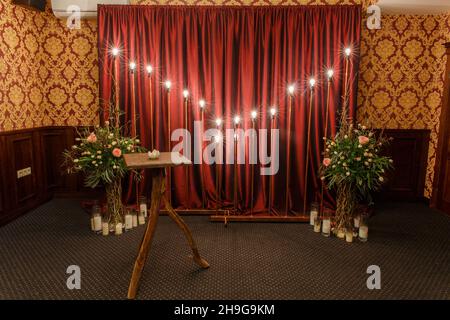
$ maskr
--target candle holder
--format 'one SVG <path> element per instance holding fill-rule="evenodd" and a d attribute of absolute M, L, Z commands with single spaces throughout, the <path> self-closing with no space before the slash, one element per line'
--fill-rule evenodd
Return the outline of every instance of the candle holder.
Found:
<path fill-rule="evenodd" d="M 277 128 L 276 118 L 277 110 L 275 107 L 271 107 L 270 112 L 270 138 L 271 148 L 273 149 L 272 147 L 275 142 L 275 140 L 272 135 L 272 130 Z M 274 179 L 273 181 L 274 176 L 273 171 L 271 171 L 271 175 L 269 177 L 269 183 L 268 204 L 268 209 L 270 215 L 273 211 L 272 202 L 273 189 Z"/>
<path fill-rule="evenodd" d="M 234 173 L 233 202 L 233 208 L 234 212 L 237 212 L 238 208 L 238 168 L 237 164 L 238 158 L 237 154 L 238 148 L 237 149 L 238 141 L 238 137 L 237 130 L 238 130 L 241 119 L 239 115 L 236 115 L 234 119 L 234 132 L 235 130 L 234 137 Z"/>
<path fill-rule="evenodd" d="M 149 102 L 150 122 L 150 146 L 151 150 L 154 150 L 154 129 L 153 108 L 153 99 L 152 82 L 152 78 L 153 68 L 151 65 L 147 65 L 146 69 L 147 71 L 149 86 Z"/>
<path fill-rule="evenodd" d="M 327 210 L 324 210 L 322 218 L 322 235 L 326 237 L 330 237 L 331 235 L 331 212 Z"/>
<path fill-rule="evenodd" d="M 183 92 L 184 102 L 184 124 L 186 132 L 189 130 L 188 125 L 189 127 L 188 116 L 188 112 L 189 96 L 189 92 L 186 88 Z M 185 166 L 185 202 L 185 209 L 189 208 L 188 202 L 189 204 L 189 166 Z M 189 151 L 185 150 L 184 151 L 185 155 L 187 155 Z M 187 147 L 187 144 L 185 139 L 185 147 Z M 187 137 L 184 138 L 187 139 Z"/>
<path fill-rule="evenodd" d="M 250 204 L 250 216 L 253 216 L 254 204 L 254 176 L 255 164 L 253 163 L 251 163 L 251 184 L 250 199 L 251 203 Z M 257 111 L 255 110 L 254 109 L 251 113 L 252 127 L 252 132 L 255 132 L 257 115 L 258 115 Z M 254 143 L 253 139 L 251 139 L 251 142 Z M 252 150 L 252 145 L 251 148 L 250 150 Z"/>
<path fill-rule="evenodd" d="M 366 215 L 362 216 L 361 215 L 360 226 L 359 225 L 358 239 L 362 242 L 367 242 L 368 238 L 368 234 L 369 230 L 368 225 L 368 216 Z"/>
<path fill-rule="evenodd" d="M 307 210 L 308 192 L 307 188 L 308 188 L 309 165 L 310 145 L 311 125 L 312 117 L 313 101 L 313 97 L 315 85 L 316 82 L 314 78 L 311 78 L 309 82 L 310 86 L 310 94 L 308 115 L 307 134 L 306 160 L 305 169 L 304 195 L 303 210 L 303 214 L 305 214 Z"/>
<path fill-rule="evenodd" d="M 171 97 L 170 92 L 171 94 L 171 88 L 172 84 L 170 80 L 166 80 L 165 83 L 164 82 L 167 92 L 167 109 L 168 107 L 167 115 L 168 113 L 167 122 L 167 152 L 171 152 L 171 101 Z M 167 173 L 167 193 L 169 204 L 172 204 L 172 197 L 171 178 L 171 172 L 172 172 L 171 168 L 168 168 Z"/>
<path fill-rule="evenodd" d="M 216 200 L 216 207 L 217 215 L 219 212 L 220 207 L 221 209 L 221 182 L 220 169 L 219 164 L 217 160 L 217 154 L 216 157 L 216 161 L 215 165 L 216 171 Z M 217 117 L 216 122 L 216 126 L 218 131 L 218 135 L 216 138 L 216 143 L 218 143 L 220 148 L 221 147 L 220 143 L 222 142 L 222 133 L 220 127 L 221 129 L 222 119 Z M 217 147 L 216 150 L 217 152 Z"/>
<path fill-rule="evenodd" d="M 200 111 L 201 115 L 201 134 L 200 132 L 201 140 L 201 148 L 200 153 L 202 152 L 204 144 L 203 138 L 204 134 L 204 111 L 206 104 L 205 100 L 201 99 L 199 102 Z M 201 183 L 202 204 L 202 208 L 205 209 L 206 205 L 206 200 L 205 183 L 203 166 L 203 162 L 201 159 L 200 163 Z M 200 159 L 204 158 L 203 157 L 201 153 L 200 155 Z"/>
<path fill-rule="evenodd" d="M 290 188 L 290 158 L 291 130 L 291 122 L 292 106 L 292 102 L 295 90 L 295 86 L 291 84 L 288 88 L 288 103 L 287 126 L 287 145 L 286 150 L 287 148 L 286 155 L 286 185 L 285 189 L 286 193 L 285 200 L 285 215 L 287 218 L 289 212 Z"/>

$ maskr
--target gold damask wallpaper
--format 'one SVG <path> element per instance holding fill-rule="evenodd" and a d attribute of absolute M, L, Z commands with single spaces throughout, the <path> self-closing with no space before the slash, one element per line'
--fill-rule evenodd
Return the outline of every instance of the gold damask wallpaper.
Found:
<path fill-rule="evenodd" d="M 443 43 L 450 40 L 450 14 L 440 15 L 410 15 L 382 16 L 382 29 L 370 31 L 365 28 L 362 34 L 358 103 L 358 118 L 360 122 L 366 122 L 370 125 L 378 128 L 425 129 L 431 129 L 431 138 L 428 156 L 428 163 L 425 196 L 429 198 L 431 194 L 437 143 L 440 112 L 440 105 L 443 92 L 445 67 L 446 61 Z"/>
<path fill-rule="evenodd" d="M 64 21 L 56 20 L 49 7 L 46 13 L 36 13 L 11 4 L 9 0 L 0 0 L 0 131 L 28 128 L 51 125 L 90 125 L 97 121 L 98 95 L 97 42 L 97 29 L 95 21 L 83 21 L 81 30 L 68 30 Z M 450 39 L 450 14 L 430 16 L 404 15 L 382 15 L 382 29 L 370 31 L 363 27 L 361 47 L 361 62 L 358 101 L 358 120 L 378 128 L 427 128 L 431 130 L 431 137 L 425 196 L 429 197 L 431 192 L 440 110 L 440 102 L 443 90 L 443 73 L 445 66 L 445 58 L 442 43 Z M 371 0 L 296 0 L 292 1 L 278 0 L 135 0 L 135 4 L 211 5 L 332 4 L 365 4 L 376 2 Z"/>
<path fill-rule="evenodd" d="M 97 37 L 95 22 L 83 22 L 81 30 L 69 30 L 65 25 L 64 21 L 57 20 L 49 10 L 44 13 L 34 12 L 11 4 L 11 0 L 0 0 L 0 131 L 5 131 L 51 125 L 80 125 L 93 123 L 97 117 L 98 94 Z"/>

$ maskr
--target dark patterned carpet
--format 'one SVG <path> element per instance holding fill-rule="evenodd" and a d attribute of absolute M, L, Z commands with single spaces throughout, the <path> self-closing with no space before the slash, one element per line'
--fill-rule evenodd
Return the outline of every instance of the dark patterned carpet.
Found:
<path fill-rule="evenodd" d="M 369 242 L 349 244 L 335 238 L 325 238 L 313 232 L 308 224 L 243 224 L 234 223 L 225 228 L 221 223 L 210 223 L 206 217 L 185 217 L 192 230 L 202 254 L 211 264 L 210 270 L 199 270 L 188 257 L 190 252 L 183 236 L 168 217 L 161 217 L 147 264 L 142 277 L 138 298 L 143 299 L 450 299 L 450 217 L 427 208 L 425 204 L 387 203 L 377 208 L 377 215 L 372 218 Z M 137 250 L 144 228 L 140 227 L 119 237 L 115 236 L 104 237 L 93 234 L 89 229 L 88 217 L 75 200 L 52 200 L 51 202 L 0 229 L 0 299 L 124 299 Z M 66 286 L 66 267 L 77 264 L 81 269 L 81 290 L 68 290 Z M 373 264 L 381 267 L 381 290 L 370 290 L 366 288 L 367 267 Z"/>

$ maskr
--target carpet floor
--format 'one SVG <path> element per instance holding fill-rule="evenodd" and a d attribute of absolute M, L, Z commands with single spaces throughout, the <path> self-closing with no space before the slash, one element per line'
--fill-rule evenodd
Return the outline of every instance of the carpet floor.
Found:
<path fill-rule="evenodd" d="M 209 270 L 201 270 L 189 259 L 190 251 L 182 233 L 168 217 L 160 218 L 148 260 L 141 279 L 138 299 L 393 299 L 450 299 L 450 217 L 417 203 L 384 203 L 377 208 L 377 214 L 370 219 L 369 242 L 348 244 L 336 238 L 327 238 L 315 233 L 308 224 L 261 223 L 231 223 L 226 229 L 222 223 L 210 223 L 206 217 L 184 217 L 192 231 L 202 255 L 211 265 Z M 89 231 L 89 217 L 75 200 L 55 199 L 0 229 L 0 299 L 125 299 L 134 261 L 144 230 L 143 226 L 119 236 L 102 237 Z M 68 275 L 66 271 L 71 264 L 81 268 L 81 290 L 69 290 L 66 285 Z M 378 265 L 381 270 L 381 290 L 369 290 L 366 285 L 369 265 Z"/>

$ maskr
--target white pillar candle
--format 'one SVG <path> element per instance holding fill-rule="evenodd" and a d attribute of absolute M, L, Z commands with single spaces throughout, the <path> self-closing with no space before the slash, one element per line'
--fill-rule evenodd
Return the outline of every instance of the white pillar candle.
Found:
<path fill-rule="evenodd" d="M 353 231 L 347 231 L 345 235 L 346 242 L 350 243 L 353 242 Z"/>
<path fill-rule="evenodd" d="M 91 229 L 91 231 L 95 231 L 94 224 L 94 220 L 92 216 L 90 219 Z"/>
<path fill-rule="evenodd" d="M 146 224 L 145 223 L 145 218 L 143 214 L 139 214 L 138 220 L 139 224 L 140 225 Z"/>
<path fill-rule="evenodd" d="M 93 219 L 94 225 L 94 231 L 98 232 L 102 230 L 102 217 L 98 214 L 99 215 L 94 215 Z"/>
<path fill-rule="evenodd" d="M 141 203 L 140 206 L 140 213 L 144 215 L 144 217 L 147 217 L 147 204 L 145 203 Z"/>
<path fill-rule="evenodd" d="M 310 225 L 314 225 L 314 221 L 316 217 L 317 219 L 318 213 L 318 212 L 316 208 L 312 208 L 310 212 Z"/>
<path fill-rule="evenodd" d="M 117 235 L 121 235 L 122 233 L 122 229 L 123 227 L 122 222 L 121 224 L 120 222 L 116 224 L 115 229 L 115 234 Z"/>
<path fill-rule="evenodd" d="M 361 218 L 360 216 L 356 216 L 355 218 L 354 216 L 354 226 L 355 228 L 359 228 L 360 226 L 360 218 Z"/>
<path fill-rule="evenodd" d="M 360 225 L 359 232 L 359 240 L 361 240 L 363 242 L 367 241 L 368 237 L 368 226 L 363 226 L 365 225 L 361 226 Z"/>
<path fill-rule="evenodd" d="M 102 235 L 104 236 L 108 236 L 109 234 L 109 223 L 108 221 L 104 221 L 103 223 L 102 221 Z"/>
<path fill-rule="evenodd" d="M 133 225 L 132 218 L 131 214 L 127 213 L 125 216 L 125 230 L 129 230 L 132 229 Z"/>
<path fill-rule="evenodd" d="M 345 237 L 345 233 L 343 229 L 338 229 L 337 233 L 337 237 L 341 239 L 343 239 Z"/>
<path fill-rule="evenodd" d="M 138 218 L 136 213 L 135 212 L 132 216 L 132 224 L 133 228 L 138 226 Z"/>
<path fill-rule="evenodd" d="M 328 219 L 324 219 L 322 223 L 322 234 L 328 236 L 330 235 L 331 227 L 331 221 Z"/>

